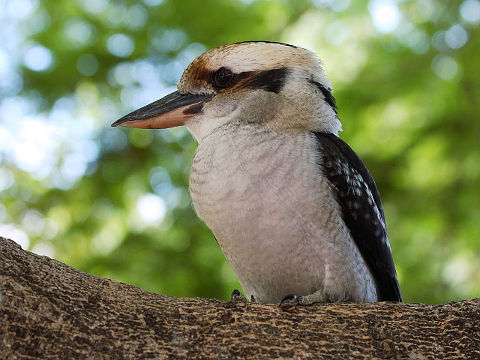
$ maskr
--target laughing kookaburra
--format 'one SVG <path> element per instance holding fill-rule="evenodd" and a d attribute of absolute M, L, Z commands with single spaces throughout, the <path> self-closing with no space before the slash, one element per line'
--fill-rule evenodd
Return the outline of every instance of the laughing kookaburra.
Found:
<path fill-rule="evenodd" d="M 384 213 L 377 188 L 365 165 L 347 144 L 338 137 L 341 126 L 330 84 L 317 57 L 307 49 L 285 44 L 261 41 L 230 44 L 207 51 L 192 62 L 184 72 L 178 85 L 178 90 L 118 120 L 112 125 L 149 129 L 159 129 L 185 125 L 199 143 L 192 166 L 189 189 L 196 213 L 211 229 L 249 299 L 261 302 L 285 301 L 302 304 L 325 301 L 403 301 L 387 236 Z"/>

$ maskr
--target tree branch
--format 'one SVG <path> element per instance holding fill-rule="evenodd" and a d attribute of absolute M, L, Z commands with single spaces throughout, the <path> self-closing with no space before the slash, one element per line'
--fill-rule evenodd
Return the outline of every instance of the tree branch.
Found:
<path fill-rule="evenodd" d="M 315 358 L 384 359 L 480 359 L 480 299 L 439 305 L 384 303 L 355 303 L 327 304 L 281 310 L 276 305 L 221 301 L 195 298 L 175 298 L 149 293 L 135 287 L 84 273 L 52 259 L 24 251 L 11 240 L 0 238 L 1 251 L 0 276 L 1 281 L 0 344 L 0 359 L 143 359 L 186 358 L 190 359 L 275 358 L 311 359 Z"/>

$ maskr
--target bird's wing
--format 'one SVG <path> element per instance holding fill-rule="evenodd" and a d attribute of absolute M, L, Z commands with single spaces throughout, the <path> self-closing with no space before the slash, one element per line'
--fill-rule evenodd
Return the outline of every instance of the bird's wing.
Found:
<path fill-rule="evenodd" d="M 369 268 L 376 283 L 379 301 L 403 301 L 397 278 L 386 230 L 385 219 L 379 193 L 372 177 L 362 161 L 346 143 L 334 134 L 317 132 L 315 134 L 322 156 L 320 167 L 330 183 L 342 212 L 343 219 L 364 260 Z"/>

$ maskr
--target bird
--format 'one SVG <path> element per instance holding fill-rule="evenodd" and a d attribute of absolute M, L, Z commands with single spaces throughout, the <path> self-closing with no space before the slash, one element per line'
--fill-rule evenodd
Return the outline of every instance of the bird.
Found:
<path fill-rule="evenodd" d="M 230 264 L 247 298 L 255 302 L 305 305 L 330 302 L 352 302 L 403 301 L 387 233 L 385 217 L 378 189 L 370 173 L 360 158 L 338 134 L 342 129 L 331 84 L 324 72 L 323 63 L 315 53 L 299 46 L 269 41 L 245 41 L 220 46 L 204 52 L 187 66 L 177 85 L 178 90 L 115 121 L 112 125 L 146 129 L 161 129 L 185 125 L 198 143 L 189 178 L 189 191 L 196 214 L 209 227 Z M 240 294 L 236 289 L 232 296 Z"/>

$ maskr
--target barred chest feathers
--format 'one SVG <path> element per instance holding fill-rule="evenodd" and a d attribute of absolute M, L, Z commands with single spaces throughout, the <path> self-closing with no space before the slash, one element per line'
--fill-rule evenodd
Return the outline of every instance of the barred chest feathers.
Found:
<path fill-rule="evenodd" d="M 330 184 L 321 172 L 322 158 L 313 134 L 308 132 L 275 132 L 253 124 L 229 124 L 216 129 L 200 141 L 193 163 L 190 179 L 190 192 L 196 212 L 212 231 L 238 278 L 247 296 L 253 295 L 260 302 L 278 302 L 287 294 L 308 295 L 322 288 L 330 301 L 377 301 L 377 296 L 374 281 L 347 228 L 344 223 Z"/>

